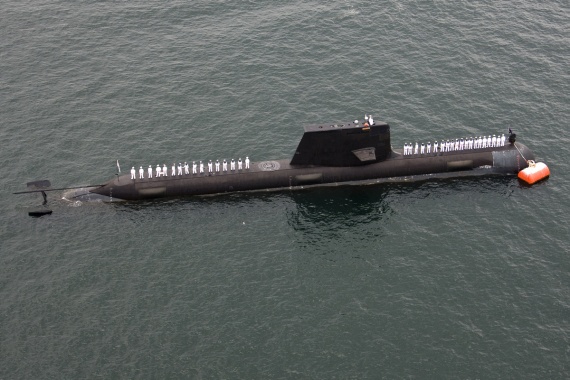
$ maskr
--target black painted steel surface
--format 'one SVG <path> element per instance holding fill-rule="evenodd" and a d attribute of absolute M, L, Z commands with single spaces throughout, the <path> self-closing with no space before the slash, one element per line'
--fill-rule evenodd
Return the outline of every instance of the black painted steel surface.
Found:
<path fill-rule="evenodd" d="M 424 154 L 403 155 L 401 151 L 389 149 L 390 135 L 389 125 L 383 123 L 368 128 L 348 123 L 343 125 L 331 125 L 321 128 L 317 126 L 305 127 L 305 133 L 292 161 L 282 160 L 251 162 L 249 169 L 236 170 L 162 177 L 149 179 L 130 179 L 130 175 L 124 175 L 111 180 L 101 187 L 91 190 L 91 192 L 117 199 L 134 200 L 156 198 L 214 194 L 269 189 L 290 188 L 386 178 L 406 177 L 419 175 L 467 171 L 478 168 L 486 168 L 489 174 L 516 174 L 527 166 L 526 160 L 534 159 L 533 153 L 525 146 L 519 143 L 496 147 Z M 363 163 L 353 151 L 368 147 L 374 150 L 376 158 Z M 330 165 L 314 165 L 325 161 Z M 300 162 L 304 162 L 312 164 L 296 164 Z M 345 165 L 353 162 L 353 166 Z"/>

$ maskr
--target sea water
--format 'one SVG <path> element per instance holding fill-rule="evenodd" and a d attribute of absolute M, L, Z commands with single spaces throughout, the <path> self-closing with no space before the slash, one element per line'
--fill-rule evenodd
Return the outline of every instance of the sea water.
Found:
<path fill-rule="evenodd" d="M 570 7 L 563 1 L 448 2 L 352 1 L 81 1 L 6 0 L 0 7 L 1 196 L 0 201 L 0 378 L 234 378 L 238 379 L 517 378 L 570 378 L 569 152 L 570 56 Z M 74 203 L 61 199 L 61 191 L 48 194 L 52 215 L 31 219 L 26 212 L 42 206 L 39 195 L 12 195 L 32 180 L 49 179 L 55 187 L 101 184 L 114 176 L 118 159 L 123 172 L 141 166 L 249 156 L 254 161 L 291 158 L 305 124 L 363 119 L 365 113 L 391 125 L 393 147 L 401 149 L 405 143 L 513 132 L 551 169 L 551 178 L 529 188 L 514 177 L 440 180 L 409 184 L 387 184 L 118 203 Z"/>

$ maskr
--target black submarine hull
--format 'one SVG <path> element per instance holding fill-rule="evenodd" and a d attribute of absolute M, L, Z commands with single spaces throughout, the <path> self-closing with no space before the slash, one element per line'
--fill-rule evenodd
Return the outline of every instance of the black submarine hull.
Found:
<path fill-rule="evenodd" d="M 288 188 L 295 188 L 378 180 L 395 180 L 424 175 L 442 175 L 446 177 L 463 176 L 470 173 L 514 175 L 528 166 L 527 161 L 535 159 L 532 151 L 524 145 L 517 142 L 502 146 L 422 154 L 403 155 L 401 150 L 389 150 L 382 160 L 364 165 L 351 166 L 296 165 L 290 160 L 276 160 L 251 162 L 249 169 L 223 171 L 208 173 L 188 174 L 155 178 L 131 179 L 130 175 L 118 176 L 100 187 L 88 190 L 90 193 L 106 196 L 113 200 L 140 200 L 167 197 L 178 197 Z"/>

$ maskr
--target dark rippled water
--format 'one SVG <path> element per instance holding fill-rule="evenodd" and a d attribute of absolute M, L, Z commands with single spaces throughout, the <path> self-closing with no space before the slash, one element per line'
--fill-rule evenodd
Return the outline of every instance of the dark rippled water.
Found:
<path fill-rule="evenodd" d="M 569 239 L 570 139 L 567 135 L 570 98 L 570 7 L 566 1 L 443 2 L 353 1 L 148 1 L 144 2 L 7 0 L 0 5 L 0 161 L 2 165 L 0 209 L 0 379 L 159 378 L 297 378 L 301 379 L 452 378 L 512 378 L 561 379 L 570 377 L 570 244 Z M 293 153 L 305 124 L 362 118 L 365 112 L 392 124 L 392 144 L 502 132 L 511 127 L 553 172 L 549 180 L 528 188 L 515 178 L 450 180 L 408 184 L 391 184 L 115 204 L 77 204 L 64 201 L 58 192 L 49 198 L 52 215 L 35 220 L 26 214 L 40 204 L 40 197 L 10 193 L 25 189 L 25 182 L 48 178 L 57 187 L 102 183 L 114 175 L 117 158 L 123 167 L 249 155 L 253 160 L 287 158 Z"/>

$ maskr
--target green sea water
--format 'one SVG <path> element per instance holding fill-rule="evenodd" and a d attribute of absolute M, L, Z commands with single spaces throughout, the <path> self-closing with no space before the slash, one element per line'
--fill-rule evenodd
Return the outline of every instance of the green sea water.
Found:
<path fill-rule="evenodd" d="M 222 379 L 376 379 L 380 378 L 563 379 L 570 377 L 570 199 L 570 139 L 567 135 L 570 99 L 570 6 L 564 1 L 447 2 L 345 1 L 81 1 L 5 1 L 0 6 L 0 164 L 0 217 L 0 379 L 161 378 Z M 407 142 L 507 132 L 509 127 L 551 169 L 552 177 L 530 188 L 514 177 L 440 180 L 409 184 L 388 184 L 119 203 L 73 203 L 61 199 L 61 192 L 50 193 L 48 206 L 54 214 L 32 219 L 26 213 L 41 206 L 41 196 L 11 194 L 25 189 L 26 182 L 47 178 L 57 187 L 103 183 L 114 176 L 118 159 L 124 171 L 132 166 L 248 156 L 254 160 L 291 158 L 305 124 L 362 119 L 365 112 L 391 125 L 393 146 L 400 149 Z"/>

